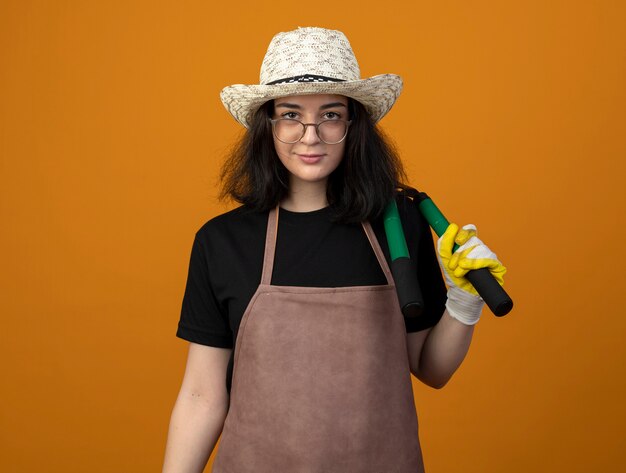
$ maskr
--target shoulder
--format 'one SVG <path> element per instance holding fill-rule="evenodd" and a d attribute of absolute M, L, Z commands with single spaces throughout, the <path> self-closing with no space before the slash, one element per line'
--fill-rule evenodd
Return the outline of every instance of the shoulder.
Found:
<path fill-rule="evenodd" d="M 418 194 L 418 191 L 412 188 L 409 187 L 398 190 L 396 194 L 395 199 L 402 224 L 404 230 L 407 235 L 411 235 L 417 232 L 421 232 L 428 228 L 428 223 L 420 211 L 416 198 Z M 379 225 L 383 225 L 384 216 L 382 215 L 375 219 Z"/>
<path fill-rule="evenodd" d="M 260 231 L 265 231 L 267 224 L 267 218 L 268 212 L 261 212 L 255 211 L 245 206 L 239 206 L 239 207 L 214 217 L 202 225 L 196 233 L 196 238 L 202 243 L 208 243 L 215 240 L 238 238 L 238 239 L 253 235 Z"/>

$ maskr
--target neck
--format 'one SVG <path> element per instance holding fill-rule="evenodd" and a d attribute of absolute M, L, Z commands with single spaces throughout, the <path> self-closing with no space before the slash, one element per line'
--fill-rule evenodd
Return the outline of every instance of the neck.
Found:
<path fill-rule="evenodd" d="M 290 187 L 288 196 L 280 202 L 281 207 L 287 210 L 295 212 L 308 212 L 318 210 L 328 206 L 326 192 L 327 180 L 316 182 L 297 181 L 294 179 L 290 179 Z"/>

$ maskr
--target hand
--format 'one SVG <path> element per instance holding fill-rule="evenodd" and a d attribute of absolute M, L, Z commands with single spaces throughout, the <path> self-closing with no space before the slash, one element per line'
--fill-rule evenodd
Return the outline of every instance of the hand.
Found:
<path fill-rule="evenodd" d="M 477 231 L 474 225 L 466 225 L 459 231 L 457 224 L 452 223 L 438 241 L 438 255 L 440 264 L 444 270 L 444 274 L 448 287 L 455 286 L 478 297 L 478 294 L 469 281 L 464 277 L 469 271 L 484 268 L 488 268 L 499 284 L 503 286 L 503 277 L 507 269 L 498 261 L 497 257 L 477 236 Z M 454 243 L 461 246 L 452 254 Z"/>
<path fill-rule="evenodd" d="M 446 306 L 450 315 L 468 325 L 473 325 L 478 321 L 484 303 L 470 282 L 464 277 L 469 271 L 484 268 L 488 268 L 491 273 L 502 286 L 506 269 L 498 260 L 496 255 L 477 237 L 476 227 L 472 225 L 466 225 L 459 231 L 457 224 L 450 224 L 446 231 L 438 241 L 437 246 L 438 259 L 443 271 L 448 287 L 448 301 Z M 461 246 L 452 254 L 454 243 Z"/>

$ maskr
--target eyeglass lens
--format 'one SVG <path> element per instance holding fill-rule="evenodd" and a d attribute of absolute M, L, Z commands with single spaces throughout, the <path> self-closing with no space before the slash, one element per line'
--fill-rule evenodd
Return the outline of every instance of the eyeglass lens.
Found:
<path fill-rule="evenodd" d="M 305 134 L 306 126 L 298 120 L 288 119 L 277 119 L 274 124 L 274 132 L 279 140 L 286 143 L 294 143 L 300 141 Z M 327 120 L 320 122 L 317 126 L 317 132 L 319 139 L 327 144 L 335 144 L 341 142 L 344 138 L 347 132 L 347 123 L 342 120 Z M 307 126 L 316 126 L 311 124 Z"/>

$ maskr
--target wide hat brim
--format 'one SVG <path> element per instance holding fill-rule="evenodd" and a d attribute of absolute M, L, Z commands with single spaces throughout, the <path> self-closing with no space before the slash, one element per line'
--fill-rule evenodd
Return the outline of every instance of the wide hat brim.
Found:
<path fill-rule="evenodd" d="M 392 107 L 400 94 L 403 84 L 400 76 L 393 74 L 383 74 L 368 78 L 350 81 L 332 82 L 303 82 L 285 83 L 273 85 L 249 85 L 237 84 L 224 88 L 220 95 L 223 104 L 231 115 L 247 129 L 250 125 L 250 120 L 259 107 L 268 101 L 281 97 L 297 95 L 328 94 L 343 95 L 359 101 L 366 109 L 375 123 L 384 117 Z"/>

